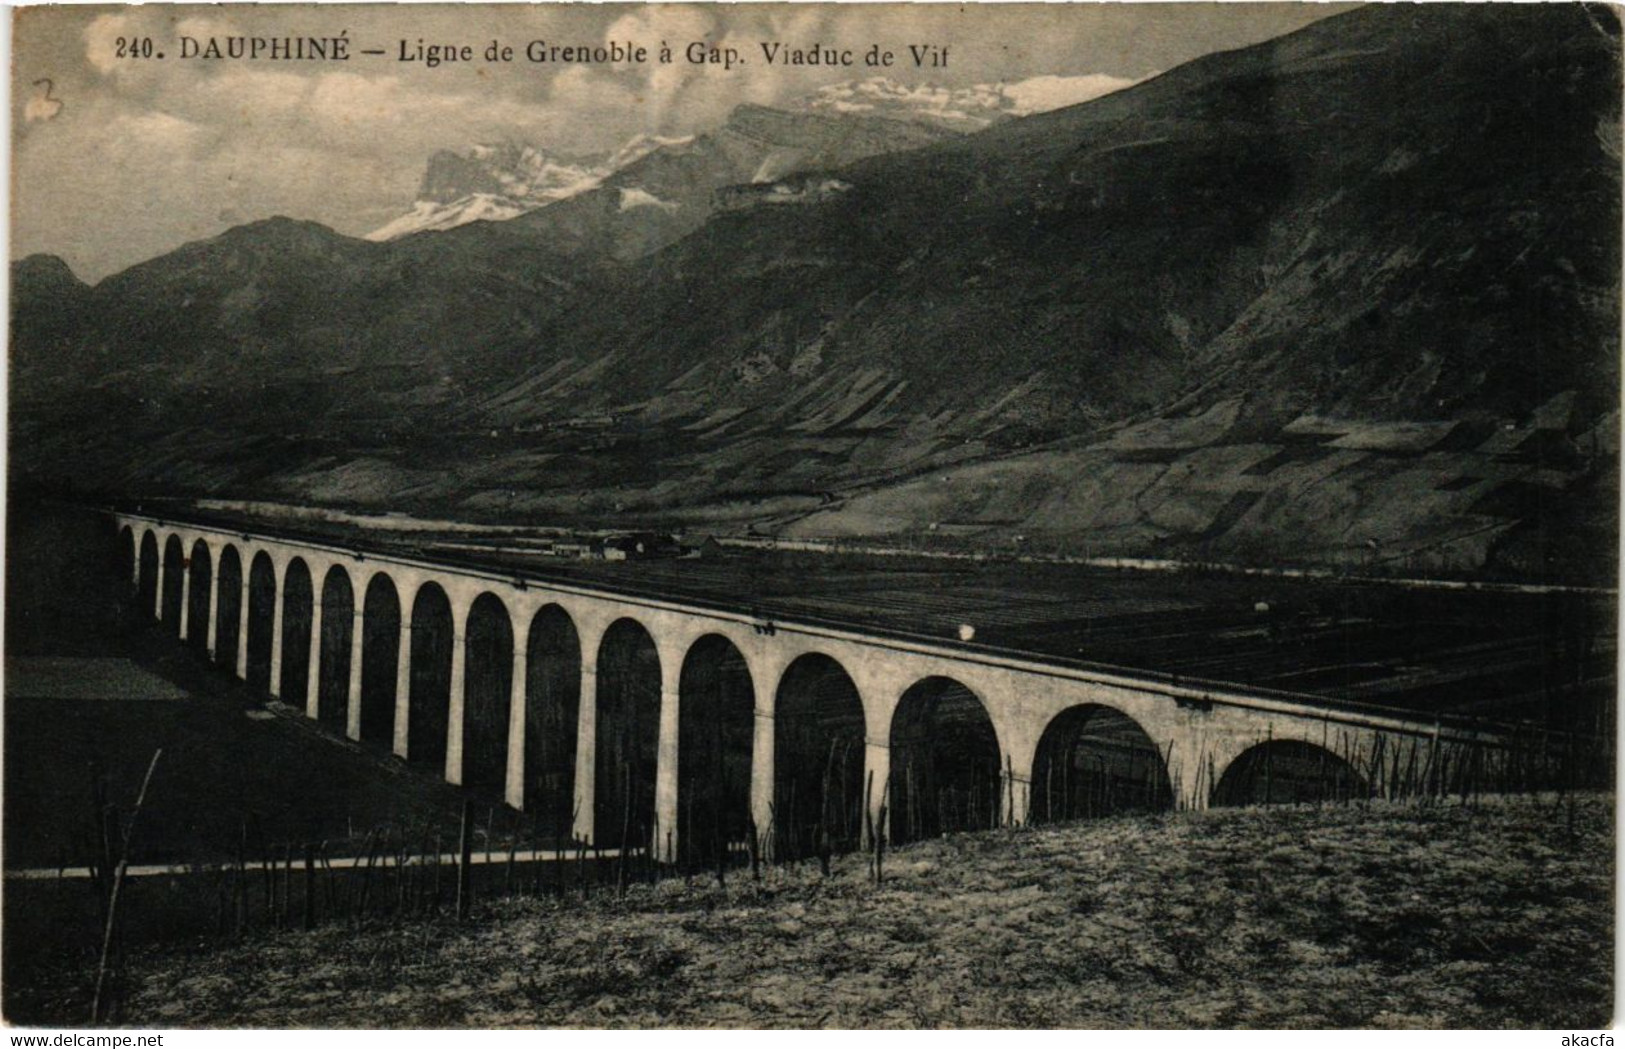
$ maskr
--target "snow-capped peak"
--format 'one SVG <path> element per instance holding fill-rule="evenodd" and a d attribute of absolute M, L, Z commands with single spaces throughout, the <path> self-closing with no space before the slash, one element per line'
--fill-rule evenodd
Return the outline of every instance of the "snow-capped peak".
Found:
<path fill-rule="evenodd" d="M 472 194 L 451 202 L 417 201 L 411 211 L 366 235 L 365 239 L 376 241 L 388 241 L 414 233 L 435 230 L 446 230 L 474 221 L 497 221 L 510 219 L 536 206 L 490 194 Z"/>
<path fill-rule="evenodd" d="M 683 146 L 693 141 L 694 136 L 669 137 L 648 134 L 640 134 L 633 137 L 611 154 L 606 165 L 611 172 L 625 167 L 658 149 Z"/>
<path fill-rule="evenodd" d="M 463 152 L 441 151 L 430 158 L 412 210 L 367 235 L 367 240 L 384 241 L 427 230 L 443 230 L 474 221 L 507 219 L 600 186 L 605 177 L 658 149 L 682 146 L 692 139 L 640 134 L 610 153 L 572 155 L 514 142 L 476 144 Z"/>
<path fill-rule="evenodd" d="M 810 110 L 924 121 L 958 131 L 975 131 L 1008 117 L 1024 116 L 1090 100 L 1134 84 L 1133 80 L 1102 74 L 1079 76 L 1039 76 L 1016 82 L 979 84 L 956 89 L 932 84 L 906 85 L 884 76 L 826 85 L 799 102 L 799 107 Z"/>

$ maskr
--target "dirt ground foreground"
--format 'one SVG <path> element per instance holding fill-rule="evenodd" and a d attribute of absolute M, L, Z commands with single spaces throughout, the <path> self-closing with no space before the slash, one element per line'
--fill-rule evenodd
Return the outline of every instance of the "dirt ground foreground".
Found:
<path fill-rule="evenodd" d="M 841 856 L 827 879 L 814 863 L 765 870 L 759 884 L 741 870 L 719 888 L 714 876 L 561 899 L 490 899 L 462 927 L 448 920 L 273 934 L 215 950 L 154 949 L 133 959 L 123 1024 L 164 1026 L 567 1027 L 1310 1027 L 1589 1028 L 1611 1021 L 1613 943 L 1613 806 L 1610 797 L 1574 797 L 1232 811 L 1099 820 L 1060 827 L 961 835 L 890 852 L 883 887 L 871 884 L 863 856 Z"/>

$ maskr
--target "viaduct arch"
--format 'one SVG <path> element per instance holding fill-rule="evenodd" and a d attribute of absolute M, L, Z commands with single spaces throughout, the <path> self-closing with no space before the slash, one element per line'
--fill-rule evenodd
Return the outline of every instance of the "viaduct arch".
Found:
<path fill-rule="evenodd" d="M 776 622 L 748 610 L 699 605 L 434 563 L 324 543 L 115 512 L 119 550 L 139 615 L 158 619 L 238 678 L 362 743 L 376 745 L 539 817 L 561 837 L 651 849 L 665 862 L 708 863 L 753 833 L 775 854 L 794 856 L 857 848 L 884 811 L 889 836 L 899 841 L 959 830 L 1149 809 L 1194 808 L 1381 793 L 1390 777 L 1383 764 L 1445 742 L 1496 743 L 1488 731 L 1304 697 L 1046 662 L 942 639 L 878 633 L 819 623 Z"/>

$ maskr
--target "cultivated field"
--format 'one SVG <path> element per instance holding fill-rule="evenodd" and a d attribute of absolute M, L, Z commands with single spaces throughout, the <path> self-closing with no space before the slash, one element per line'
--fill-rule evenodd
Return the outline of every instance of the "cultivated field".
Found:
<path fill-rule="evenodd" d="M 884 886 L 871 884 L 863 857 L 840 857 L 827 879 L 815 863 L 730 876 L 632 887 L 625 895 L 482 901 L 468 925 L 444 920 L 267 934 L 221 949 L 167 947 L 134 954 L 122 1023 L 139 1025 L 956 1027 L 1597 1027 L 1612 1018 L 1612 802 L 1591 794 L 1581 797 L 1259 810 L 1109 819 L 1041 830 L 991 832 L 927 842 L 888 854 Z M 33 1015 L 65 1015 L 81 1008 L 91 971 L 82 966 L 55 974 L 25 997 Z"/>

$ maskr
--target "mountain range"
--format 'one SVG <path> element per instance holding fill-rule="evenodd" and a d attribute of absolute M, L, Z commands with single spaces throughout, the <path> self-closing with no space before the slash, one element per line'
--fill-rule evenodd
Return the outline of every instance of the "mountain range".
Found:
<path fill-rule="evenodd" d="M 639 134 L 613 151 L 579 155 L 511 141 L 477 145 L 461 153 L 443 150 L 431 156 L 411 210 L 367 235 L 366 239 L 384 241 L 419 232 L 444 230 L 475 221 L 503 221 L 597 187 L 608 177 L 657 150 L 682 151 L 694 138 Z M 827 85 L 805 97 L 791 101 L 778 115 L 780 140 L 773 141 L 773 129 L 758 127 L 778 149 L 749 173 L 755 179 L 785 173 L 801 161 L 809 144 L 794 114 L 866 118 L 824 125 L 888 133 L 887 125 L 875 125 L 873 117 L 955 133 L 978 131 L 999 121 L 1097 97 L 1128 85 L 1129 80 L 1103 75 L 1063 77 L 1043 76 L 1008 84 L 981 84 L 954 89 L 932 85 L 904 85 L 885 75 Z M 635 176 L 623 180 L 621 201 L 670 209 L 676 205 L 642 189 Z M 740 181 L 738 164 L 725 159 L 720 168 L 704 173 L 708 182 Z M 749 138 L 753 131 L 738 114 L 718 135 Z M 906 128 L 903 143 L 930 141 L 934 136 Z M 766 107 L 751 107 L 759 126 Z M 839 156 L 854 160 L 862 152 L 847 149 Z"/>
<path fill-rule="evenodd" d="M 607 176 L 655 150 L 685 145 L 691 139 L 638 135 L 615 151 L 577 156 L 513 142 L 476 145 L 464 153 L 443 150 L 431 155 L 412 210 L 367 235 L 367 240 L 386 241 L 418 232 L 444 230 L 473 221 L 502 221 L 596 187 Z"/>
<path fill-rule="evenodd" d="M 964 131 L 860 110 L 741 107 L 716 131 L 656 147 L 624 165 L 515 147 L 499 156 L 436 158 L 419 197 L 446 206 L 479 194 L 529 210 L 373 243 L 284 218 L 241 227 L 84 287 L 59 262 L 38 256 L 13 263 L 13 470 L 25 479 L 109 492 L 271 499 L 533 521 L 619 521 L 1056 551 L 1372 565 L 1541 577 L 1597 576 L 1617 538 L 1620 241 L 1620 32 L 1613 10 L 1583 6 L 1373 5 L 1254 47 L 1211 55 L 1086 103 Z"/>

